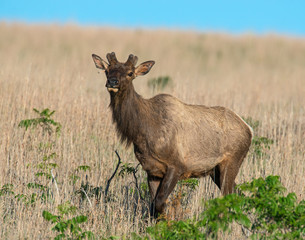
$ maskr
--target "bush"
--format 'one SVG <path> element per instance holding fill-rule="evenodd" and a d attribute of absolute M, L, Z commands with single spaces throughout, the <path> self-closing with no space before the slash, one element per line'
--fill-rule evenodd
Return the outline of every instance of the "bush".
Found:
<path fill-rule="evenodd" d="M 42 215 L 45 220 L 49 221 L 54 224 L 55 224 L 53 228 L 52 227 L 52 231 L 56 231 L 57 235 L 54 239 L 56 240 L 63 239 L 95 239 L 94 234 L 90 231 L 83 231 L 81 227 L 80 228 L 80 224 L 87 222 L 87 217 L 83 215 L 79 215 L 75 216 L 78 209 L 69 202 L 65 203 L 60 205 L 59 204 L 57 208 L 59 212 L 59 215 L 55 215 L 47 211 L 43 211 Z M 74 217 L 68 217 L 72 215 Z"/>
<path fill-rule="evenodd" d="M 130 235 L 132 239 L 197 239 L 217 238 L 220 232 L 230 232 L 233 221 L 249 231 L 252 239 L 305 239 L 305 201 L 298 202 L 295 194 L 291 193 L 284 195 L 285 189 L 281 183 L 279 176 L 269 176 L 265 179 L 261 178 L 255 179 L 251 182 L 244 183 L 238 186 L 239 194 L 231 194 L 223 197 L 210 200 L 204 203 L 205 209 L 198 219 L 190 219 L 183 221 L 161 221 L 154 226 L 147 228 L 144 237 L 134 234 Z"/>

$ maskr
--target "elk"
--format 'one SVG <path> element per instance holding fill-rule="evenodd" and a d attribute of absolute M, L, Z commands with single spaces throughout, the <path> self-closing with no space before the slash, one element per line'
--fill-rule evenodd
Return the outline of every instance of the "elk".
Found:
<path fill-rule="evenodd" d="M 121 142 L 125 142 L 127 146 L 133 144 L 135 156 L 146 172 L 151 198 L 151 216 L 156 217 L 164 212 L 167 199 L 179 180 L 183 179 L 210 176 L 221 191 L 223 195 L 229 194 L 234 191 L 236 177 L 240 167 L 250 147 L 252 136 L 252 129 L 234 112 L 224 107 L 219 106 L 209 107 L 202 105 L 189 105 L 168 94 L 160 94 L 146 100 L 136 92 L 132 82 L 136 77 L 147 74 L 155 63 L 154 61 L 147 61 L 136 66 L 138 58 L 131 53 L 125 63 L 118 62 L 114 52 L 106 54 L 108 62 L 92 53 L 93 60 L 97 68 L 104 70 L 107 78 L 106 87 L 110 95 L 110 106 L 114 123 Z"/>

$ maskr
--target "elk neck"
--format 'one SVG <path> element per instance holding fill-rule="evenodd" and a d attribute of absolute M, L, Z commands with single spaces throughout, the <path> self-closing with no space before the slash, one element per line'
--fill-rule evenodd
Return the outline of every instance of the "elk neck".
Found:
<path fill-rule="evenodd" d="M 110 107 L 112 111 L 112 115 L 113 121 L 116 125 L 116 128 L 122 142 L 126 142 L 128 146 L 132 143 L 135 143 L 146 137 L 152 129 L 152 125 L 153 126 L 156 119 L 154 119 L 151 103 L 147 100 L 141 97 L 135 90 L 133 84 L 130 84 L 126 90 L 116 93 L 110 93 L 111 99 L 110 103 Z"/>

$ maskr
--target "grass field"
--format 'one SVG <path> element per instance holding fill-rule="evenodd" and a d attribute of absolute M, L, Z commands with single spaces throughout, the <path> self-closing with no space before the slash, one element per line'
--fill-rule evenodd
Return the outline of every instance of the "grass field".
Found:
<path fill-rule="evenodd" d="M 84 224 L 84 229 L 93 231 L 97 236 L 123 235 L 133 231 L 141 232 L 148 224 L 142 214 L 147 214 L 147 202 L 138 199 L 132 174 L 121 177 L 116 175 L 111 184 L 109 189 L 112 200 L 107 202 L 97 201 L 89 194 L 91 205 L 86 197 L 81 201 L 80 194 L 75 194 L 75 190 L 80 189 L 82 182 L 104 189 L 118 161 L 115 150 L 117 150 L 123 162 L 138 165 L 131 149 L 125 149 L 116 136 L 109 108 L 109 95 L 105 87 L 105 77 L 103 73 L 98 74 L 90 54 L 95 53 L 105 58 L 106 53 L 115 51 L 119 60 L 126 61 L 129 54 L 133 53 L 139 57 L 139 63 L 149 60 L 155 60 L 156 64 L 147 76 L 137 78 L 134 83 L 137 92 L 148 99 L 153 94 L 147 83 L 150 78 L 161 76 L 171 76 L 173 84 L 163 90 L 188 103 L 208 105 L 220 105 L 230 108 L 244 118 L 251 118 L 261 123 L 254 132 L 258 136 L 263 136 L 273 140 L 270 149 L 266 148 L 262 157 L 258 156 L 252 147 L 237 177 L 237 183 L 248 181 L 255 177 L 264 177 L 271 174 L 280 176 L 284 186 L 291 192 L 296 192 L 299 201 L 305 197 L 305 40 L 273 35 L 259 36 L 249 35 L 233 36 L 222 34 L 215 34 L 161 30 L 126 30 L 120 29 L 68 26 L 35 26 L 0 23 L 0 188 L 5 184 L 12 184 L 13 193 L 0 195 L 0 239 L 47 239 L 56 235 L 51 230 L 51 224 L 44 220 L 42 216 L 43 209 L 57 214 L 56 205 L 68 201 L 77 206 L 79 213 L 88 216 L 88 222 Z M 187 206 L 182 204 L 179 216 L 185 218 L 199 214 L 202 209 L 201 200 L 220 196 L 220 192 L 208 178 L 201 180 L 195 191 L 189 196 Z M 17 127 L 21 120 L 37 117 L 32 108 L 41 110 L 46 108 L 57 111 L 51 117 L 62 125 L 61 136 L 44 134 L 39 128 L 27 130 Z M 49 160 L 58 165 L 53 171 L 58 183 L 58 194 L 54 182 L 43 177 L 35 176 L 44 157 L 56 153 L 55 157 Z M 27 197 L 34 193 L 40 194 L 41 190 L 28 188 L 27 184 L 35 182 L 49 187 L 53 196 L 50 201 L 37 201 L 33 204 L 27 202 Z M 233 239 L 244 238 L 238 228 L 227 237 Z M 145 174 L 140 170 L 137 174 L 139 183 L 145 183 Z M 81 165 L 91 166 L 91 171 L 74 171 Z M 75 174 L 81 178 L 72 185 L 70 177 Z M 25 195 L 20 201 L 15 196 L 19 194 Z"/>

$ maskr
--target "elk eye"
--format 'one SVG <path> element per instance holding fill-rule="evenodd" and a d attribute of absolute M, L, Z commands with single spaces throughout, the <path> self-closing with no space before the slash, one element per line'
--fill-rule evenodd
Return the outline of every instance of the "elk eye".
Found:
<path fill-rule="evenodd" d="M 129 72 L 128 75 L 130 77 L 132 77 L 133 76 L 133 72 Z"/>

